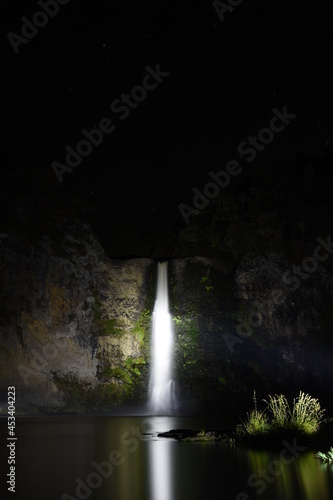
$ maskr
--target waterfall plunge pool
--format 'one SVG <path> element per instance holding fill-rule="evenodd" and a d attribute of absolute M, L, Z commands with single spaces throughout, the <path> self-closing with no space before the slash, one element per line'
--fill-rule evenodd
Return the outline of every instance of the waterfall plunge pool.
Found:
<path fill-rule="evenodd" d="M 281 462 L 282 443 L 280 449 L 257 449 L 220 442 L 188 443 L 157 437 L 157 433 L 179 428 L 199 429 L 203 428 L 228 429 L 233 426 L 231 422 L 224 422 L 219 418 L 147 416 L 98 416 L 72 417 L 17 417 L 16 475 L 17 485 L 15 498 L 19 500 L 29 498 L 37 500 L 70 500 L 77 499 L 108 500 L 113 498 L 120 500 L 199 500 L 205 498 L 221 498 L 225 500 L 246 500 L 259 498 L 263 500 L 297 499 L 310 500 L 317 498 L 328 500 L 333 498 L 333 466 L 324 464 L 314 457 L 315 450 L 305 449 L 293 461 L 291 452 L 285 453 L 284 457 L 289 464 Z M 7 419 L 0 418 L 1 437 L 6 438 Z"/>

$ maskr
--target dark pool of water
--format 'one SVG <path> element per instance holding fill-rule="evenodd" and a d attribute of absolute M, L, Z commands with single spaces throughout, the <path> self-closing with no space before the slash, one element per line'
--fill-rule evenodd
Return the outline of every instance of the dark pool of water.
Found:
<path fill-rule="evenodd" d="M 197 418 L 177 417 L 149 417 L 127 416 L 123 417 L 65 417 L 17 418 L 16 465 L 16 495 L 8 493 L 8 498 L 20 499 L 51 500 L 95 499 L 102 500 L 173 500 L 220 499 L 246 500 L 259 498 L 263 500 L 291 500 L 300 498 L 304 500 L 331 500 L 333 496 L 333 465 L 326 466 L 314 457 L 315 450 L 298 449 L 298 444 L 290 441 L 274 449 L 254 449 L 222 443 L 187 443 L 156 437 L 155 433 L 177 428 L 205 429 L 230 427 L 228 423 L 215 419 L 205 420 Z M 6 419 L 0 419 L 2 443 L 1 458 L 1 481 L 4 486 L 4 472 L 9 466 L 2 460 L 6 454 Z M 333 444 L 327 442 L 327 449 Z"/>

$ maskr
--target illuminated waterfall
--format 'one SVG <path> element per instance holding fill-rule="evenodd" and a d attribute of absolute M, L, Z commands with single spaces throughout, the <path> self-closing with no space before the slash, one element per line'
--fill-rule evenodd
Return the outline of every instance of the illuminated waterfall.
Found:
<path fill-rule="evenodd" d="M 172 360 L 173 338 L 172 320 L 169 311 L 168 289 L 167 262 L 158 263 L 157 295 L 153 315 L 153 328 L 152 351 L 152 364 L 150 384 L 149 405 L 150 410 L 155 414 L 170 414 L 175 405 L 173 390 L 174 383 L 172 379 Z"/>

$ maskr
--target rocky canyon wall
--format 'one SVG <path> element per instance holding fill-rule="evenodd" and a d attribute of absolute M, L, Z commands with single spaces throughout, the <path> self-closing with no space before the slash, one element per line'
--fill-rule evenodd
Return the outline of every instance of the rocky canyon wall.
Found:
<path fill-rule="evenodd" d="M 149 378 L 152 312 L 155 298 L 157 262 L 150 258 L 112 259 L 108 257 L 89 226 L 77 221 L 60 222 L 35 243 L 12 233 L 0 247 L 0 352 L 1 396 L 4 405 L 7 386 L 16 386 L 19 412 L 32 411 L 38 413 L 108 411 L 144 406 L 147 398 Z M 262 399 L 272 392 L 283 392 L 295 397 L 301 389 L 324 398 L 323 405 L 330 406 L 323 387 L 332 381 L 329 358 L 331 313 L 329 305 L 333 294 L 333 280 L 321 263 L 307 280 L 300 280 L 299 286 L 293 289 L 282 277 L 291 267 L 282 255 L 269 253 L 252 258 L 244 258 L 234 266 L 226 265 L 223 259 L 198 256 L 169 259 L 169 292 L 175 339 L 174 346 L 174 375 L 181 413 L 211 411 L 238 414 L 252 403 L 253 389 Z"/>

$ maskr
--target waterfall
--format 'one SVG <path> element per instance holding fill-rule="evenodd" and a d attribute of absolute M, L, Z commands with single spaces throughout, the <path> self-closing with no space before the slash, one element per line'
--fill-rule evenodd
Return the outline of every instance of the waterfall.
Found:
<path fill-rule="evenodd" d="M 170 414 L 175 405 L 174 397 L 173 393 L 174 383 L 172 379 L 172 361 L 173 339 L 173 332 L 171 316 L 169 312 L 168 287 L 167 262 L 159 262 L 158 267 L 157 293 L 153 316 L 152 360 L 152 365 L 150 382 L 149 405 L 150 410 L 155 414 Z"/>

